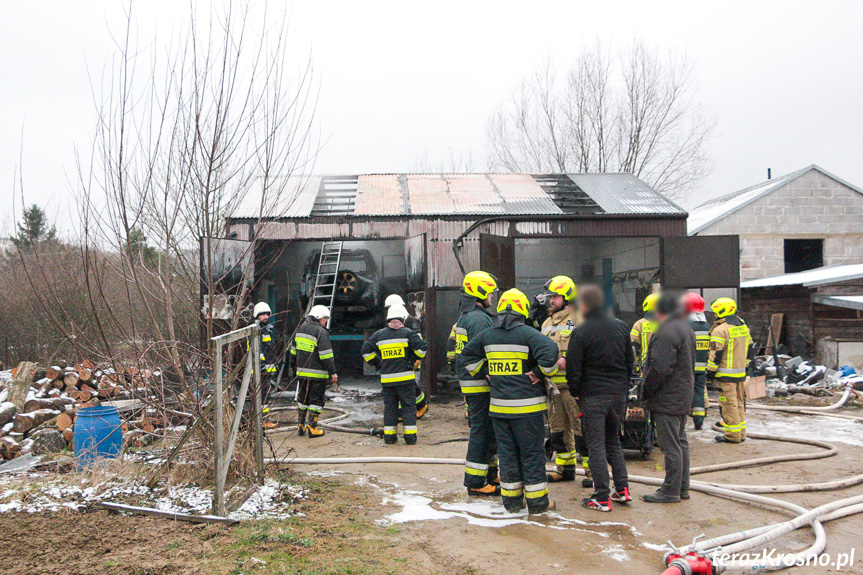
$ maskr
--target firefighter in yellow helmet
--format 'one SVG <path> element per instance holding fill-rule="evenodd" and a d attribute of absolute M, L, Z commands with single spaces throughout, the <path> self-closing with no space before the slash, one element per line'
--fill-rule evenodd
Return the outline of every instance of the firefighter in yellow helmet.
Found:
<path fill-rule="evenodd" d="M 715 380 L 720 386 L 720 409 L 723 421 L 722 425 L 724 433 L 716 436 L 716 441 L 726 443 L 739 443 L 746 440 L 745 390 L 744 386 L 749 360 L 749 352 L 752 340 L 748 326 L 737 314 L 737 304 L 733 299 L 725 297 L 715 300 L 710 308 L 716 315 L 716 319 L 710 329 L 709 355 L 706 371 L 706 378 L 708 383 Z"/>
<path fill-rule="evenodd" d="M 490 311 L 497 288 L 497 283 L 494 277 L 483 271 L 474 271 L 465 275 L 459 307 L 460 314 L 455 327 L 455 338 L 456 372 L 462 392 L 465 396 L 469 415 L 470 427 L 468 447 L 465 462 L 464 484 L 469 495 L 495 496 L 500 494 L 496 441 L 489 414 L 490 388 L 486 370 L 481 367 L 475 372 L 468 372 L 459 358 L 466 346 L 492 325 L 494 317 Z"/>
<path fill-rule="evenodd" d="M 635 370 L 637 374 L 641 373 L 643 364 L 646 358 L 649 343 L 653 334 L 656 330 L 658 325 L 654 316 L 656 305 L 660 297 L 660 292 L 655 292 L 648 295 L 644 300 L 642 305 L 644 313 L 644 317 L 635 322 L 630 332 L 630 337 L 634 351 L 636 365 Z"/>
<path fill-rule="evenodd" d="M 558 362 L 558 372 L 549 378 L 551 382 L 560 391 L 560 395 L 555 395 L 549 406 L 550 443 L 556 454 L 555 461 L 557 467 L 556 471 L 548 473 L 547 478 L 549 482 L 574 481 L 576 473 L 577 455 L 581 455 L 585 471 L 589 471 L 586 442 L 582 438 L 578 404 L 569 392 L 565 370 L 565 355 L 573 328 L 581 323 L 575 307 L 577 288 L 572 279 L 566 276 L 555 276 L 544 285 L 549 315 L 541 327 L 541 333 L 549 338 L 557 345 L 560 355 Z"/>
<path fill-rule="evenodd" d="M 530 305 L 526 296 L 518 290 L 511 289 L 501 295 L 493 325 L 470 340 L 463 349 L 457 360 L 459 368 L 475 378 L 487 370 L 490 389 L 490 412 L 500 459 L 500 486 L 504 507 L 510 512 L 520 512 L 526 501 L 529 514 L 539 514 L 554 508 L 554 501 L 549 501 L 543 444 L 545 432 L 546 393 L 542 378 L 556 375 L 559 355 L 558 348 L 552 341 L 525 323 L 529 316 Z"/>

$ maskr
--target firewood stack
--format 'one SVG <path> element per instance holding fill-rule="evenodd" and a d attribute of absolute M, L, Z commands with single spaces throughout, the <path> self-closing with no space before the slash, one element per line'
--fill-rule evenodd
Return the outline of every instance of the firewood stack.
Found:
<path fill-rule="evenodd" d="M 76 414 L 79 409 L 98 405 L 105 400 L 120 400 L 147 396 L 146 390 L 152 383 L 153 374 L 148 370 L 139 370 L 135 368 L 101 368 L 88 359 L 73 365 L 61 361 L 44 368 L 24 361 L 12 370 L 12 381 L 5 384 L 0 381 L 0 461 L 12 459 L 30 451 L 37 452 L 43 443 L 51 446 L 63 445 L 56 435 L 60 433 L 68 448 L 72 449 L 73 431 Z M 124 422 L 123 431 L 128 433 L 127 442 L 134 447 L 142 447 L 152 441 L 158 429 L 172 424 L 166 418 L 158 416 L 147 409 L 124 414 L 133 418 Z M 29 382 L 29 390 L 19 392 L 16 402 L 14 386 L 26 387 Z M 38 435 L 52 435 L 51 441 L 40 441 Z"/>

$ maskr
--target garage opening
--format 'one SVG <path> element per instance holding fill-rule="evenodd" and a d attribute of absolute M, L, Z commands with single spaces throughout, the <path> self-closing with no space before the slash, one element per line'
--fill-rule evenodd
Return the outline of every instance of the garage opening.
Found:
<path fill-rule="evenodd" d="M 818 268 L 823 266 L 823 239 L 784 239 L 784 253 L 785 273 L 795 273 Z"/>
<path fill-rule="evenodd" d="M 407 299 L 407 279 L 405 251 L 405 241 L 401 240 L 342 241 L 340 263 L 335 279 L 335 293 L 330 332 L 339 374 L 347 376 L 363 375 L 364 366 L 359 352 L 363 339 L 384 325 L 385 313 L 383 302 L 387 295 L 396 293 Z M 258 258 L 259 282 L 259 294 L 267 294 L 268 302 L 275 312 L 276 330 L 282 341 L 286 340 L 302 319 L 307 305 L 313 293 L 323 241 L 268 241 L 263 244 Z"/>
<path fill-rule="evenodd" d="M 589 238 L 555 238 L 515 239 L 515 260 L 516 286 L 531 298 L 543 291 L 544 282 L 556 275 L 568 275 L 578 284 L 591 283 L 603 286 L 609 306 L 613 308 L 615 315 L 624 321 L 631 323 L 641 316 L 641 301 L 651 290 L 653 284 L 659 281 L 660 253 L 658 238 L 632 237 L 593 237 Z"/>

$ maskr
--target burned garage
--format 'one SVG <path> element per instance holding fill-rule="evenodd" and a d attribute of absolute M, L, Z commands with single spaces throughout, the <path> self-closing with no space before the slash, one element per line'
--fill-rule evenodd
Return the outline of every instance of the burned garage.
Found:
<path fill-rule="evenodd" d="M 230 216 L 226 230 L 234 242 L 254 242 L 254 300 L 266 301 L 274 311 L 277 334 L 290 335 L 312 300 L 332 307 L 331 332 L 340 372 L 358 374 L 363 368 L 358 349 L 364 337 L 383 322 L 383 299 L 392 292 L 403 296 L 419 319 L 431 349 L 422 375 L 426 388 L 435 392 L 439 373 L 446 370 L 445 342 L 457 314 L 457 301 L 464 272 L 480 268 L 497 276 L 501 290 L 517 287 L 533 298 L 550 276 L 566 272 L 577 282 L 599 284 L 616 315 L 631 323 L 640 315 L 641 300 L 658 282 L 671 287 L 732 287 L 726 278 L 721 286 L 706 285 L 704 276 L 686 279 L 688 265 L 675 266 L 671 251 L 686 252 L 697 259 L 714 242 L 728 238 L 686 238 L 686 212 L 630 174 L 372 174 L 355 176 L 291 177 L 287 183 L 288 199 L 262 213 L 253 195 Z"/>

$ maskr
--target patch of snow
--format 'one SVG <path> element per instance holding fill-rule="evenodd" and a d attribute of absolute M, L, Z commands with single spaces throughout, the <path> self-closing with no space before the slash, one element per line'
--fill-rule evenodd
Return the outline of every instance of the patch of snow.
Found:
<path fill-rule="evenodd" d="M 755 426 L 747 427 L 748 431 L 759 433 L 825 441 L 829 442 L 833 441 L 863 448 L 863 425 L 854 420 L 825 416 L 803 415 L 769 412 L 765 414 L 761 412 Z"/>
<path fill-rule="evenodd" d="M 607 556 L 616 561 L 621 562 L 630 561 L 631 559 L 627 552 L 624 549 L 622 545 L 614 545 L 612 546 L 603 548 L 602 553 Z"/>
<path fill-rule="evenodd" d="M 650 550 L 656 551 L 664 553 L 669 551 L 672 549 L 666 544 L 655 544 L 647 542 L 642 542 L 642 546 Z"/>
<path fill-rule="evenodd" d="M 4 370 L 0 371 L 0 382 L 6 383 L 12 380 L 12 374 L 11 369 L 9 370 Z"/>

